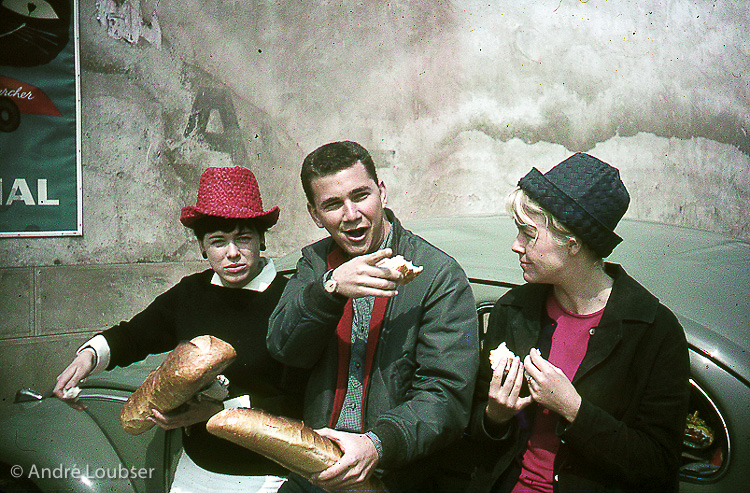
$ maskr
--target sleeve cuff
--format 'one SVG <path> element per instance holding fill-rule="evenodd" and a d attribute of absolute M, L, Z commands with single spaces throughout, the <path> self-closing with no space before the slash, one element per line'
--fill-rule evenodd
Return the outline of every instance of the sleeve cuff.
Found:
<path fill-rule="evenodd" d="M 220 374 L 205 388 L 198 394 L 198 398 L 204 398 L 219 402 L 223 401 L 228 397 L 229 393 L 228 387 L 230 382 L 226 376 Z"/>
<path fill-rule="evenodd" d="M 89 349 L 94 351 L 96 359 L 96 364 L 93 370 L 88 374 L 91 376 L 101 373 L 109 366 L 111 351 L 106 339 L 103 335 L 98 334 L 82 345 L 75 353 L 78 354 L 85 349 Z"/>
<path fill-rule="evenodd" d="M 510 436 L 511 430 L 510 421 L 500 424 L 488 423 L 483 412 L 481 423 L 481 428 L 486 437 L 496 441 L 501 441 L 506 439 Z"/>
<path fill-rule="evenodd" d="M 251 403 L 249 395 L 244 395 L 223 401 L 223 405 L 224 409 L 237 408 L 252 408 Z"/>
<path fill-rule="evenodd" d="M 383 450 L 382 443 L 377 434 L 372 431 L 369 431 L 364 434 L 372 441 L 378 454 L 378 458 L 381 459 L 383 454 Z"/>

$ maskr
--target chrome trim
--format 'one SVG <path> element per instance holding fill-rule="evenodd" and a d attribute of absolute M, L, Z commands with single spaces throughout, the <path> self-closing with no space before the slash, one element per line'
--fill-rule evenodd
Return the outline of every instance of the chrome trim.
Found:
<path fill-rule="evenodd" d="M 18 390 L 14 398 L 14 403 L 34 402 L 42 400 L 44 397 L 42 394 L 30 388 L 25 387 Z"/>
<path fill-rule="evenodd" d="M 86 399 L 101 400 L 110 401 L 125 402 L 129 399 L 127 397 L 117 396 L 106 394 L 96 394 L 94 393 L 90 394 L 86 394 L 82 393 L 78 398 L 79 400 Z"/>
<path fill-rule="evenodd" d="M 716 365 L 734 377 L 748 387 L 750 387 L 750 382 L 730 366 L 723 362 L 718 360 L 707 351 L 696 346 L 692 344 L 689 344 L 689 349 L 701 356 L 709 360 Z"/>
<path fill-rule="evenodd" d="M 726 457 L 724 463 L 721 468 L 716 474 L 709 477 L 703 477 L 690 475 L 680 472 L 680 479 L 698 483 L 713 483 L 722 477 L 727 473 L 731 459 L 732 451 L 731 438 L 726 421 L 715 402 L 711 398 L 693 378 L 689 378 L 689 382 L 693 389 L 695 389 L 711 407 L 720 420 L 726 439 Z"/>

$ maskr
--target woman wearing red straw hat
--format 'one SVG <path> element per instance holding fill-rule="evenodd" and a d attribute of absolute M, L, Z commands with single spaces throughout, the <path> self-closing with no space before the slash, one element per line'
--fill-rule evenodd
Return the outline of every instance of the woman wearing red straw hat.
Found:
<path fill-rule="evenodd" d="M 240 167 L 212 168 L 205 169 L 201 177 L 196 205 L 183 208 L 180 221 L 195 233 L 203 257 L 208 260 L 211 269 L 185 277 L 176 285 L 158 297 L 144 310 L 132 318 L 98 334 L 82 345 L 72 363 L 59 376 L 53 393 L 77 409 L 84 409 L 81 404 L 65 396 L 66 391 L 76 386 L 82 378 L 118 366 L 126 366 L 147 356 L 173 349 L 180 341 L 207 334 L 215 336 L 233 345 L 238 357 L 211 386 L 179 412 L 167 414 L 155 413 L 153 421 L 164 429 L 183 428 L 183 450 L 172 486 L 174 492 L 219 491 L 275 491 L 283 482 L 286 471 L 275 463 L 255 453 L 209 434 L 204 424 L 212 415 L 227 407 L 256 405 L 276 414 L 299 417 L 303 375 L 286 368 L 269 355 L 265 341 L 268 319 L 286 284 L 286 279 L 277 275 L 272 260 L 260 256 L 265 247 L 265 232 L 278 221 L 279 208 L 264 210 L 257 182 L 251 170 Z"/>

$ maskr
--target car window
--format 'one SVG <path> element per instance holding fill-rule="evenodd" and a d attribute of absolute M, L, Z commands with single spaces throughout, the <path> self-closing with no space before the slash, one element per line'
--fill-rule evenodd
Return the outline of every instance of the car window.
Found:
<path fill-rule="evenodd" d="M 479 327 L 480 341 L 480 347 L 483 348 L 484 346 L 484 341 L 488 324 L 489 318 L 490 313 L 495 303 L 484 302 L 486 303 L 479 303 L 477 306 L 477 311 Z"/>

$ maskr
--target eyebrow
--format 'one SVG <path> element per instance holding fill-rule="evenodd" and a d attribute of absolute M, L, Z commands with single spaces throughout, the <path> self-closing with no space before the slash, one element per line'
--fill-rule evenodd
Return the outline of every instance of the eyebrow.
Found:
<path fill-rule="evenodd" d="M 367 186 L 362 186 L 351 190 L 348 194 L 348 196 L 356 195 L 362 192 L 371 192 L 371 189 Z M 327 206 L 340 200 L 340 197 L 331 197 L 320 202 L 320 208 L 323 208 Z"/>

